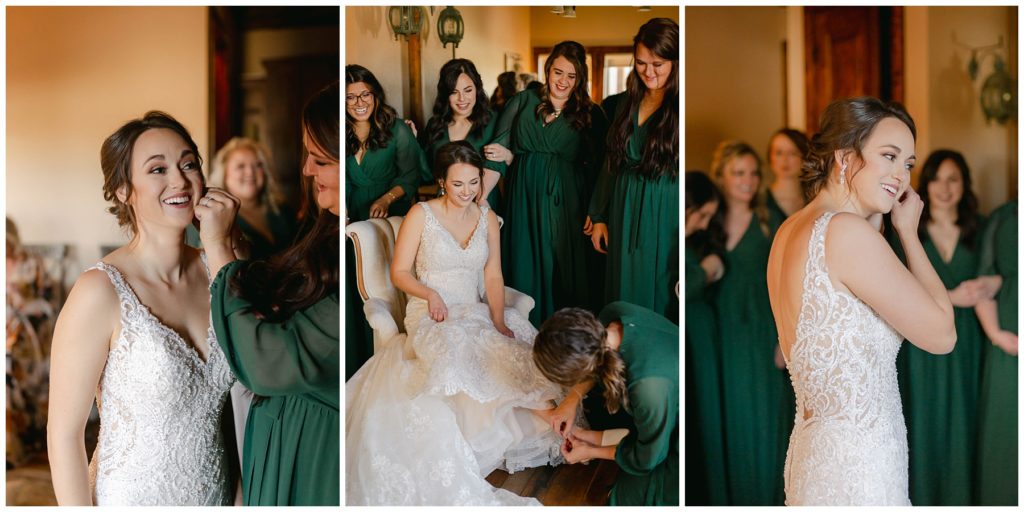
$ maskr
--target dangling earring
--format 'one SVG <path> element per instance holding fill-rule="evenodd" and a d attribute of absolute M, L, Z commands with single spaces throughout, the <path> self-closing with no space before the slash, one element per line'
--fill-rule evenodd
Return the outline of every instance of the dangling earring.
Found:
<path fill-rule="evenodd" d="M 840 185 L 845 185 L 846 183 L 846 178 L 845 174 L 847 165 L 844 162 L 841 166 L 841 170 L 839 178 Z"/>
<path fill-rule="evenodd" d="M 439 196 L 444 196 L 445 194 L 445 188 L 443 184 L 441 184 L 439 185 L 440 189 Z"/>

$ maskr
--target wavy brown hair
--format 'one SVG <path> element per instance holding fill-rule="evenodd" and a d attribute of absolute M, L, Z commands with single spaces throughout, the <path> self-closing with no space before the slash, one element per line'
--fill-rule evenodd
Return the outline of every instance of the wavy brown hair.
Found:
<path fill-rule="evenodd" d="M 482 80 L 475 66 L 469 59 L 451 59 L 441 68 L 433 110 L 433 114 L 427 123 L 426 128 L 421 135 L 421 146 L 428 148 L 442 137 L 449 124 L 453 121 L 454 114 L 450 102 L 450 97 L 455 91 L 458 78 L 463 72 L 470 78 L 476 90 L 474 106 L 469 118 L 472 127 L 468 136 L 477 135 L 483 132 L 493 115 L 488 106 L 488 100 L 483 88 Z"/>
<path fill-rule="evenodd" d="M 751 145 L 738 140 L 728 140 L 720 143 L 715 150 L 711 166 L 713 175 L 717 185 L 721 186 L 726 164 L 734 159 L 748 155 L 753 157 L 757 165 L 757 171 L 760 178 L 758 188 L 748 205 L 757 217 L 762 231 L 766 235 L 770 232 L 769 225 L 769 219 L 765 195 L 766 185 L 760 157 Z M 719 204 L 719 209 L 713 222 L 718 222 L 724 225 L 724 219 L 728 206 L 724 198 Z"/>
<path fill-rule="evenodd" d="M 542 119 L 555 111 L 550 99 L 550 72 L 554 62 L 559 57 L 563 57 L 573 65 L 576 73 L 576 82 L 570 96 L 563 107 L 561 116 L 566 116 L 575 131 L 583 131 L 591 126 L 591 110 L 593 103 L 587 91 L 588 85 L 588 67 L 586 63 L 586 50 L 580 43 L 573 41 L 563 41 L 556 45 L 546 60 L 544 68 L 545 86 L 539 89 L 539 94 L 541 101 L 536 110 L 537 115 Z"/>
<path fill-rule="evenodd" d="M 535 338 L 533 349 L 533 359 L 540 372 L 552 382 L 566 387 L 570 387 L 587 380 L 598 379 L 603 383 L 605 403 L 609 412 L 615 414 L 620 408 L 629 409 L 626 382 L 626 370 L 625 363 L 617 351 L 606 346 L 607 330 L 592 313 L 581 308 L 565 308 L 556 312 L 544 322 Z"/>
<path fill-rule="evenodd" d="M 972 188 L 972 182 L 969 168 L 963 155 L 957 151 L 946 149 L 939 149 L 931 153 L 923 165 L 916 190 L 924 204 L 921 218 L 919 224 L 918 233 L 921 240 L 928 239 L 927 227 L 931 217 L 928 189 L 929 183 L 937 179 L 938 171 L 942 163 L 946 161 L 952 161 L 959 171 L 962 182 L 963 194 L 957 205 L 957 213 L 956 224 L 960 229 L 960 240 L 968 248 L 972 250 L 976 248 L 976 240 L 980 225 L 980 220 L 978 210 L 978 200 Z"/>
<path fill-rule="evenodd" d="M 370 119 L 370 133 L 365 142 L 360 143 L 354 129 L 355 121 L 346 113 L 346 156 L 356 155 L 362 147 L 368 150 L 373 150 L 386 147 L 391 137 L 391 128 L 398 117 L 395 109 L 387 104 L 385 92 L 377 79 L 368 69 L 359 65 L 351 64 L 346 66 L 346 86 L 361 82 L 365 84 L 373 95 L 373 112 Z"/>
<path fill-rule="evenodd" d="M 665 95 L 661 105 L 645 123 L 647 134 L 641 161 L 638 166 L 630 171 L 652 179 L 665 175 L 675 178 L 679 173 L 679 96 L 678 92 L 679 28 L 676 22 L 667 18 L 653 18 L 644 24 L 633 39 L 633 51 L 635 60 L 638 45 L 642 44 L 660 58 L 671 62 L 672 70 L 665 87 Z M 648 90 L 634 66 L 627 79 L 628 108 L 621 108 L 618 113 L 606 113 L 614 116 L 607 138 L 609 172 L 618 173 L 624 160 L 628 140 L 633 131 L 632 120 Z"/>
<path fill-rule="evenodd" d="M 252 303 L 255 313 L 266 320 L 277 322 L 287 320 L 296 312 L 311 306 L 330 294 L 339 294 L 339 263 L 340 245 L 339 217 L 322 209 L 317 215 L 312 228 L 290 248 L 265 260 L 256 260 L 237 274 L 230 285 L 242 297 Z M 317 148 L 335 162 L 339 161 L 339 125 L 340 91 L 339 84 L 335 82 L 319 92 L 308 101 L 302 112 L 302 127 Z M 303 185 L 308 186 L 308 178 Z"/>
<path fill-rule="evenodd" d="M 863 156 L 862 152 L 864 145 L 879 122 L 890 117 L 901 120 L 910 130 L 916 141 L 916 129 L 913 119 L 899 102 L 884 102 L 874 97 L 857 97 L 837 100 L 828 105 L 821 116 L 820 129 L 811 139 L 803 164 L 802 182 L 806 201 L 811 201 L 827 182 L 835 163 L 835 151 L 852 150 L 862 163 L 862 167 L 851 170 L 846 179 L 847 186 L 852 188 L 853 177 L 863 166 Z"/>

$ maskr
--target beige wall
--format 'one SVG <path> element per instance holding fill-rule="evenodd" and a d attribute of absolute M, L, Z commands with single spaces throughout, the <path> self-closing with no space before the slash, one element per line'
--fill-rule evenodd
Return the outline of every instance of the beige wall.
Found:
<path fill-rule="evenodd" d="M 971 54 L 964 45 L 978 46 L 992 44 L 1001 36 L 1009 48 L 1017 48 L 1016 7 L 927 7 L 925 27 L 919 31 L 927 34 L 927 91 L 921 91 L 923 84 L 907 93 L 923 94 L 928 113 L 926 117 L 912 111 L 916 122 L 924 124 L 928 133 L 926 138 L 919 142 L 917 150 L 921 163 L 933 149 L 948 148 L 962 152 L 971 168 L 975 191 L 979 197 L 982 211 L 986 213 L 1006 201 L 1010 194 L 1007 188 L 1007 173 L 1017 173 L 1017 134 L 1014 122 L 1003 125 L 986 121 L 980 106 L 979 95 L 984 80 L 992 73 L 994 60 L 990 57 L 983 58 L 977 79 L 972 82 L 966 71 Z M 1001 54 L 1012 76 L 1016 76 L 1016 51 L 1008 57 L 1005 47 Z M 921 15 L 907 21 L 921 20 Z"/>
<path fill-rule="evenodd" d="M 750 144 L 763 156 L 770 135 L 784 125 L 786 113 L 783 108 L 786 92 L 783 87 L 786 68 L 784 63 L 782 45 L 787 36 L 787 10 L 783 7 L 737 7 L 721 8 L 687 7 L 685 14 L 685 169 L 700 169 L 708 171 L 714 149 L 719 142 L 726 139 L 740 139 Z"/>
<path fill-rule="evenodd" d="M 387 20 L 388 7 L 345 7 L 345 64 L 361 64 L 371 70 L 384 88 L 389 103 L 404 117 L 408 117 L 407 111 L 410 103 L 407 79 L 408 57 L 406 42 L 401 39 L 396 41 Z M 516 52 L 523 56 L 525 66 L 530 57 L 530 19 L 528 7 L 477 7 L 461 6 L 457 7 L 464 21 L 464 37 L 456 51 L 456 57 L 473 61 L 482 77 L 485 93 L 490 96 L 497 84 L 497 75 L 504 71 L 504 53 Z M 421 35 L 422 102 L 424 106 L 424 119 L 428 118 L 436 93 L 436 84 L 441 66 L 453 57 L 451 46 L 443 48 L 436 34 L 436 22 L 440 9 L 436 7 L 434 15 L 430 15 L 428 7 L 428 20 Z"/>
<path fill-rule="evenodd" d="M 25 244 L 72 243 L 82 270 L 100 258 L 99 245 L 118 245 L 127 241 L 103 199 L 99 151 L 103 140 L 123 123 L 154 108 L 169 112 L 188 128 L 208 162 L 208 96 L 207 11 L 206 7 L 134 8 L 7 7 L 7 122 L 6 187 L 7 215 L 17 223 Z"/>
<path fill-rule="evenodd" d="M 631 46 L 638 29 L 651 18 L 664 17 L 679 21 L 680 17 L 679 7 L 654 7 L 648 12 L 639 12 L 635 6 L 611 7 L 582 6 L 576 7 L 576 18 L 567 18 L 551 13 L 551 6 L 530 7 L 531 28 L 531 46 L 535 47 L 552 46 L 564 40 L 574 40 L 586 46 Z M 529 59 L 528 53 L 523 59 Z"/>
<path fill-rule="evenodd" d="M 243 66 L 243 79 L 265 78 L 266 71 L 263 64 L 263 60 L 310 55 L 338 54 L 340 39 L 337 26 L 332 27 L 314 27 L 298 29 L 259 29 L 245 32 L 243 46 L 246 50 Z"/>

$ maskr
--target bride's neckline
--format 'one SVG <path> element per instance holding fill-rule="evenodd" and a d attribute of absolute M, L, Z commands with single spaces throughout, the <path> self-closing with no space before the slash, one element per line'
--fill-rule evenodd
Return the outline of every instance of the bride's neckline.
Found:
<path fill-rule="evenodd" d="M 455 236 L 441 221 L 433 212 L 431 206 L 426 202 L 424 202 L 425 209 L 430 216 L 434 219 L 440 229 L 446 233 L 453 243 L 454 242 L 459 249 L 463 251 L 467 250 L 475 238 L 485 213 L 481 207 L 474 225 L 473 229 L 467 238 L 465 244 L 462 244 Z"/>

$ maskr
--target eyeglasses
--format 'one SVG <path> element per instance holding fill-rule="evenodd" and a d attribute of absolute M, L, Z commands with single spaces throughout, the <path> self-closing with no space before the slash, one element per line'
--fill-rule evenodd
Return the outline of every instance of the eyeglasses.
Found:
<path fill-rule="evenodd" d="M 361 99 L 363 103 L 367 104 L 372 103 L 373 93 L 369 91 L 365 91 L 358 95 L 346 95 L 346 105 L 355 105 Z"/>

